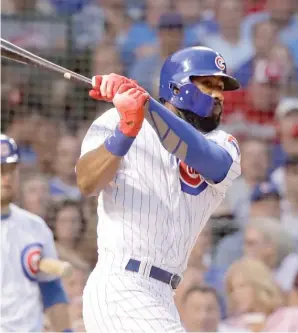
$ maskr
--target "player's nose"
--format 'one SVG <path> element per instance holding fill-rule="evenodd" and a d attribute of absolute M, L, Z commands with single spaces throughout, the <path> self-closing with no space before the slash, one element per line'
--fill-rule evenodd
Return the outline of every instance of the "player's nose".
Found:
<path fill-rule="evenodd" d="M 215 99 L 219 100 L 221 102 L 225 101 L 224 100 L 224 95 L 222 91 L 218 90 L 214 90 L 212 94 L 212 97 Z"/>

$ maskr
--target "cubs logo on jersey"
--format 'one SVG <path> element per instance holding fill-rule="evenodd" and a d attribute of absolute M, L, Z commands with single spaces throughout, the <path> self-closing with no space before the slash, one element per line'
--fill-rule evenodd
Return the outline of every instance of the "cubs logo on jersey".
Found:
<path fill-rule="evenodd" d="M 240 156 L 240 149 L 237 141 L 236 138 L 231 135 L 229 135 L 228 140 L 228 142 L 232 144 L 236 149 L 239 156 Z"/>
<path fill-rule="evenodd" d="M 41 256 L 42 249 L 42 245 L 39 243 L 33 243 L 28 245 L 22 250 L 21 255 L 21 263 L 23 271 L 25 275 L 29 280 L 34 281 L 36 280 L 36 276 L 38 272 L 38 266 Z"/>
<path fill-rule="evenodd" d="M 194 169 L 182 161 L 178 160 L 178 164 L 180 181 L 182 191 L 184 192 L 195 196 L 199 194 L 208 186 L 203 177 Z"/>

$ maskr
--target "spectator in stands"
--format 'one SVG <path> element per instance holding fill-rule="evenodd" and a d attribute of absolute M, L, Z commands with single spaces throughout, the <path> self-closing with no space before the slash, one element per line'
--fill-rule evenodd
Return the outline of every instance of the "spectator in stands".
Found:
<path fill-rule="evenodd" d="M 265 11 L 256 13 L 250 15 L 244 20 L 243 25 L 244 26 L 246 35 L 250 37 L 252 33 L 252 29 L 255 24 L 262 21 L 269 19 L 278 27 L 279 33 L 279 38 L 281 42 L 290 47 L 294 53 L 295 59 L 298 59 L 298 46 L 297 42 L 298 38 L 297 36 L 298 26 L 298 18 L 295 14 L 297 11 L 296 0 L 285 0 L 281 1 L 275 0 L 267 0 L 266 2 Z"/>
<path fill-rule="evenodd" d="M 34 150 L 34 146 L 36 142 L 36 136 L 32 135 L 41 124 L 43 118 L 38 114 L 39 110 L 34 110 L 25 108 L 24 111 L 14 117 L 10 125 L 7 130 L 7 134 L 15 139 L 18 145 L 20 153 L 22 165 L 22 168 L 27 167 L 33 167 L 36 162 L 36 153 Z"/>
<path fill-rule="evenodd" d="M 268 61 L 274 63 L 279 64 L 283 69 L 285 77 L 285 84 L 283 85 L 283 89 L 282 94 L 285 96 L 296 96 L 298 88 L 298 64 L 294 64 L 293 55 L 288 47 L 281 43 L 276 42 L 278 43 L 274 43 L 268 55 Z M 298 41 L 298 32 L 297 34 L 297 43 Z"/>
<path fill-rule="evenodd" d="M 55 176 L 50 179 L 50 191 L 52 196 L 56 198 L 67 198 L 77 200 L 81 198 L 81 194 L 79 190 L 76 185 L 75 166 L 80 153 L 80 148 L 78 140 L 75 136 L 67 135 L 63 135 L 60 139 L 57 144 L 56 153 L 54 163 Z"/>
<path fill-rule="evenodd" d="M 208 222 L 210 224 L 212 231 L 213 244 L 216 244 L 223 237 L 227 235 L 231 234 L 239 229 L 239 222 L 236 218 L 235 213 L 234 213 L 230 202 L 226 196 L 225 198 L 219 206 L 211 216 Z"/>
<path fill-rule="evenodd" d="M 43 12 L 41 8 L 37 6 L 38 2 L 37 0 L 11 0 L 11 14 L 16 15 L 12 17 L 6 16 L 1 17 L 2 33 L 2 37 L 26 49 L 42 51 L 44 53 L 51 54 L 58 51 L 62 53 L 66 52 L 67 38 L 67 22 L 64 20 L 52 17 L 44 16 L 48 12 Z M 36 20 L 36 17 L 42 17 L 42 19 Z"/>
<path fill-rule="evenodd" d="M 245 229 L 244 238 L 244 255 L 248 257 L 260 260 L 270 268 L 275 278 L 276 282 L 283 291 L 290 291 L 292 288 L 294 276 L 289 282 L 284 279 L 291 273 L 283 266 L 283 261 L 286 260 L 288 256 L 292 256 L 297 262 L 298 258 L 298 254 L 294 254 L 295 247 L 293 239 L 286 229 L 281 225 L 279 220 L 271 218 L 256 218 L 251 220 Z"/>
<path fill-rule="evenodd" d="M 282 288 L 286 291 L 287 303 L 290 306 L 298 306 L 298 251 L 289 255 L 284 259 L 278 268 L 278 272 L 276 272 L 275 277 L 276 281 L 282 281 Z"/>
<path fill-rule="evenodd" d="M 223 55 L 230 71 L 235 71 L 253 56 L 253 49 L 251 41 L 242 35 L 241 24 L 244 14 L 243 1 L 235 0 L 220 0 L 217 5 L 217 19 L 219 27 L 218 33 L 205 36 L 202 41 L 203 44 L 216 50 Z M 231 12 L 232 13 L 232 19 L 231 20 Z"/>
<path fill-rule="evenodd" d="M 122 56 L 123 54 L 122 60 L 124 60 L 127 66 L 129 71 L 132 69 L 129 67 L 135 63 L 133 62 L 145 56 L 150 56 L 158 51 L 158 43 L 157 30 L 156 30 L 159 20 L 160 16 L 170 11 L 171 4 L 171 0 L 146 0 L 145 5 L 144 20 L 139 21 L 134 23 L 129 30 L 127 34 L 127 38 L 123 39 Z"/>
<path fill-rule="evenodd" d="M 212 227 L 211 223 L 207 223 L 204 227 L 196 241 L 189 258 L 187 268 L 194 268 L 201 272 L 203 276 L 204 283 L 215 288 L 218 293 L 222 295 L 223 289 L 223 279 L 224 269 L 219 266 L 215 266 L 213 263 L 213 242 Z"/>
<path fill-rule="evenodd" d="M 159 83 L 159 76 L 160 70 L 165 59 L 171 54 L 176 51 L 182 46 L 184 30 L 184 26 L 182 18 L 180 15 L 172 13 L 168 13 L 161 16 L 158 25 L 159 50 L 152 55 L 138 60 L 133 67 L 129 75 L 132 78 L 138 81 L 138 82 L 145 90 L 149 91 L 152 95 L 157 96 L 157 94 Z"/>
<path fill-rule="evenodd" d="M 220 301 L 218 296 L 216 290 L 210 287 L 204 286 L 200 286 L 196 285 L 186 291 L 181 301 L 182 301 L 183 307 L 181 307 L 180 317 L 183 325 L 187 332 L 230 332 L 231 328 L 221 323 L 220 320 L 221 316 L 220 311 Z"/>
<path fill-rule="evenodd" d="M 207 34 L 214 33 L 218 32 L 218 27 L 214 17 L 214 13 L 210 7 L 205 9 L 204 6 L 205 1 L 191 0 L 187 0 L 185 1 L 175 1 L 174 6 L 175 10 L 181 15 L 185 24 L 185 37 L 184 44 L 188 46 L 196 45 L 200 45 L 202 40 Z"/>
<path fill-rule="evenodd" d="M 79 144 L 81 145 L 84 138 L 89 128 L 92 123 L 88 120 L 86 121 L 84 121 L 80 122 L 80 125 L 77 131 L 76 135 L 78 139 Z M 96 72 L 94 73 L 98 73 L 100 72 Z"/>
<path fill-rule="evenodd" d="M 200 265 L 200 263 L 208 267 L 210 265 L 211 261 L 212 238 L 212 231 L 211 226 L 210 224 L 206 224 L 198 237 L 194 246 L 191 252 L 191 254 L 188 261 L 188 266 L 193 266 L 195 267 Z"/>
<path fill-rule="evenodd" d="M 79 267 L 75 266 L 75 269 L 70 277 L 64 279 L 63 283 L 70 302 L 69 306 L 70 318 L 72 323 L 72 327 L 75 332 L 85 332 L 85 329 L 82 318 L 82 299 L 83 291 L 87 281 L 89 273 L 84 267 Z"/>
<path fill-rule="evenodd" d="M 250 217 L 262 217 L 262 216 L 266 217 L 270 216 L 276 218 L 280 218 L 281 214 L 281 196 L 279 192 L 277 187 L 271 182 L 262 182 L 255 187 L 252 192 L 251 196 L 250 213 Z"/>
<path fill-rule="evenodd" d="M 180 315 L 184 310 L 184 297 L 185 295 L 191 288 L 204 285 L 204 267 L 199 267 L 198 265 L 196 266 L 188 266 L 184 273 L 183 274 L 183 278 L 178 287 L 175 291 L 174 296 L 175 304 L 177 308 Z"/>
<path fill-rule="evenodd" d="M 298 306 L 298 270 L 297 268 L 296 275 L 294 278 L 293 288 L 289 294 L 288 297 L 288 305 L 291 306 Z"/>
<path fill-rule="evenodd" d="M 98 45 L 94 51 L 93 57 L 92 72 L 96 74 L 96 73 L 100 73 L 102 75 L 106 74 L 115 73 L 120 75 L 124 73 L 124 69 L 116 47 L 111 41 L 104 41 Z"/>
<path fill-rule="evenodd" d="M 281 167 L 284 165 L 287 155 L 293 155 L 298 154 L 298 97 L 287 97 L 281 99 L 276 109 L 276 114 L 280 144 L 275 145 L 273 151 L 273 167 L 277 169 L 273 172 L 272 176 L 272 180 L 278 187 L 282 194 L 284 191 L 284 169 Z"/>
<path fill-rule="evenodd" d="M 46 220 L 48 209 L 52 200 L 49 189 L 48 180 L 43 174 L 35 173 L 27 177 L 22 183 L 21 192 L 21 206 L 28 211 L 41 217 Z"/>
<path fill-rule="evenodd" d="M 298 249 L 298 155 L 293 155 L 288 157 L 286 161 L 285 168 L 285 194 L 284 199 L 282 203 L 282 215 L 281 219 L 282 223 L 288 232 L 292 234 L 295 239 Z"/>
<path fill-rule="evenodd" d="M 268 146 L 265 142 L 255 138 L 251 138 L 244 141 L 241 146 L 242 159 L 241 157 L 242 175 L 235 182 L 227 194 L 227 198 L 231 205 L 232 210 L 240 224 L 245 223 L 249 215 L 251 196 L 252 191 L 256 185 L 267 180 L 268 174 L 270 155 Z"/>
<path fill-rule="evenodd" d="M 35 132 L 31 134 L 36 136 L 35 144 L 33 148 L 36 153 L 37 161 L 37 169 L 41 172 L 48 176 L 54 175 L 54 157 L 56 153 L 56 149 L 58 141 L 60 136 L 63 131 L 62 127 L 59 123 L 52 119 L 44 118 Z"/>
<path fill-rule="evenodd" d="M 284 88 L 286 81 L 286 73 L 284 68 L 281 64 L 260 60 L 256 64 L 253 76 L 250 81 L 247 90 L 239 90 L 233 95 L 229 93 L 225 94 L 225 109 L 223 121 L 226 125 L 222 126 L 229 132 L 237 136 L 253 136 L 269 140 L 274 140 L 276 136 L 276 128 L 275 109 L 278 103 Z"/>
<path fill-rule="evenodd" d="M 82 296 L 73 298 L 69 305 L 70 321 L 71 319 L 72 324 L 72 328 L 73 328 L 75 332 L 85 332 L 85 328 L 83 323 L 82 306 L 83 308 Z"/>
<path fill-rule="evenodd" d="M 265 4 L 266 0 L 247 0 L 243 3 L 245 4 L 245 14 L 247 15 L 261 11 L 263 11 L 265 7 Z"/>
<path fill-rule="evenodd" d="M 275 331 L 292 332 L 298 330 L 298 323 L 297 319 L 298 313 L 298 308 L 285 307 L 285 298 L 275 282 L 272 274 L 265 264 L 255 259 L 247 258 L 241 260 L 234 262 L 228 271 L 226 277 L 226 287 L 228 302 L 230 310 L 230 318 L 225 322 L 229 325 L 235 328 L 244 327 L 253 332 L 269 332 Z"/>
<path fill-rule="evenodd" d="M 57 202 L 52 208 L 49 213 L 49 223 L 53 231 L 54 237 L 57 243 L 61 245 L 67 249 L 76 249 L 83 238 L 87 227 L 85 218 L 81 207 L 79 202 L 70 200 L 64 200 L 61 202 Z"/>
<path fill-rule="evenodd" d="M 276 42 L 277 36 L 277 27 L 270 20 L 266 20 L 258 23 L 253 27 L 253 45 L 255 53 L 253 57 L 241 65 L 234 73 L 234 75 L 240 83 L 242 88 L 246 88 L 253 75 L 256 64 L 259 60 L 264 60 L 268 58 L 271 49 Z"/>
<path fill-rule="evenodd" d="M 78 297 L 82 297 L 83 291 L 84 288 L 87 281 L 88 276 L 89 272 L 88 272 L 83 269 L 79 268 L 75 268 L 72 275 L 69 277 L 64 279 L 63 284 L 65 287 L 68 296 L 70 300 L 76 299 Z"/>
<path fill-rule="evenodd" d="M 248 212 L 249 216 L 245 220 L 249 224 L 250 219 L 258 218 L 262 221 L 268 218 L 277 218 L 280 214 L 280 198 L 279 193 L 276 192 L 276 188 L 269 183 L 262 183 L 262 186 L 258 185 L 253 189 L 251 197 L 253 200 L 249 203 Z M 215 249 L 212 263 L 219 271 L 226 270 L 232 263 L 243 255 L 243 247 L 245 227 L 242 220 L 242 224 L 239 225 L 239 230 L 231 234 L 224 237 L 218 244 Z M 276 208 L 272 206 L 276 204 Z"/>

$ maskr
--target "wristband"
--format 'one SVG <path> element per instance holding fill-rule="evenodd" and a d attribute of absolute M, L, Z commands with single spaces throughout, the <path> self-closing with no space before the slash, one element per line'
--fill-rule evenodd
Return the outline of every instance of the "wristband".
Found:
<path fill-rule="evenodd" d="M 114 155 L 117 156 L 122 157 L 126 155 L 135 139 L 135 137 L 131 137 L 127 136 L 121 132 L 117 126 L 113 134 L 106 139 L 104 143 L 105 148 Z"/>
<path fill-rule="evenodd" d="M 73 330 L 71 329 L 65 329 L 61 332 L 73 332 Z"/>

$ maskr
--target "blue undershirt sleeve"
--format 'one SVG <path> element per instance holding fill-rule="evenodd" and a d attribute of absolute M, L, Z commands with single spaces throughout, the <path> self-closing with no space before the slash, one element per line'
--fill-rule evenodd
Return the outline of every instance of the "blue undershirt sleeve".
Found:
<path fill-rule="evenodd" d="M 49 308 L 56 304 L 64 303 L 68 303 L 68 300 L 65 292 L 60 279 L 44 282 L 39 282 L 39 287 L 42 299 L 43 304 L 45 309 Z"/>
<path fill-rule="evenodd" d="M 168 152 L 174 155 L 191 167 L 192 167 L 206 179 L 215 183 L 219 183 L 226 177 L 233 162 L 231 155 L 223 148 L 213 141 L 208 139 L 191 125 L 176 115 L 161 104 L 150 97 L 148 117 L 147 119 L 155 130 L 162 144 Z"/>

